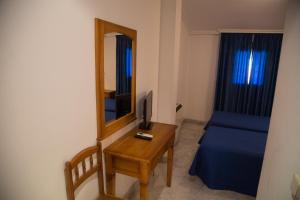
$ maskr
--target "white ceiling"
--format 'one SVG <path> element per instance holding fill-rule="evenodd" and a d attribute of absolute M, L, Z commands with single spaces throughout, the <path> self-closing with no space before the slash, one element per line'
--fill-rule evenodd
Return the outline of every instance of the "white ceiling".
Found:
<path fill-rule="evenodd" d="M 287 0 L 182 0 L 183 4 L 183 11 L 182 16 L 190 31 L 214 31 L 220 29 L 266 29 L 271 30 L 283 28 L 286 7 L 287 5 Z"/>

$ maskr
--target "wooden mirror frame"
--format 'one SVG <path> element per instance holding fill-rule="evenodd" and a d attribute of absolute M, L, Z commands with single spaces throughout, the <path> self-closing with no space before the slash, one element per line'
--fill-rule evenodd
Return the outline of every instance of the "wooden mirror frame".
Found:
<path fill-rule="evenodd" d="M 132 29 L 109 22 L 95 18 L 95 62 L 96 84 L 96 93 L 97 127 L 97 140 L 101 140 L 111 135 L 115 132 L 119 130 L 135 120 L 136 120 L 136 55 L 137 35 L 137 31 Z M 116 32 L 124 34 L 132 39 L 132 72 L 131 95 L 131 112 L 107 124 L 105 122 L 105 110 L 104 77 L 104 35 L 107 33 L 111 33 Z"/>

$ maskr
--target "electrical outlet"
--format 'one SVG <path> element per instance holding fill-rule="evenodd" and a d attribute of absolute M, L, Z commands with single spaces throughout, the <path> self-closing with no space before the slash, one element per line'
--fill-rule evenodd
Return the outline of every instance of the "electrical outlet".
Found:
<path fill-rule="evenodd" d="M 294 200 L 300 200 L 300 176 L 296 174 L 294 174 L 293 177 L 291 185 L 291 191 L 293 199 Z"/>

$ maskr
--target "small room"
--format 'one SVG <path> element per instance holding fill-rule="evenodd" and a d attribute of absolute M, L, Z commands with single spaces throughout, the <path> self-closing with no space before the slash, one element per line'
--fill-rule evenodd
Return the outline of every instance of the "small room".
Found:
<path fill-rule="evenodd" d="M 0 104 L 1 108 L 0 123 L 0 156 L 1 160 L 0 177 L 0 199 L 7 200 L 171 200 L 300 200 L 300 136 L 299 132 L 300 94 L 299 86 L 300 18 L 300 0 L 290 0 L 101 0 L 17 1 L 1 0 L 0 5 Z"/>

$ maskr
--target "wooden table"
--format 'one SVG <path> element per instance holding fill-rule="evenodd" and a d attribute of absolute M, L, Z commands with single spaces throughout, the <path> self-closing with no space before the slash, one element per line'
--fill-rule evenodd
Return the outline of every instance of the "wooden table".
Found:
<path fill-rule="evenodd" d="M 154 136 L 152 141 L 148 141 L 136 138 L 134 136 L 136 132 L 141 131 L 137 128 L 132 130 L 112 144 L 104 149 L 105 156 L 106 176 L 107 193 L 111 195 L 115 195 L 115 174 L 119 173 L 138 178 L 140 182 L 140 200 L 148 200 L 148 186 L 150 175 L 153 170 L 164 153 L 168 151 L 167 174 L 167 186 L 171 186 L 173 159 L 173 147 L 174 143 L 176 126 L 167 124 L 158 123 L 154 123 L 152 130 L 146 132 Z"/>

